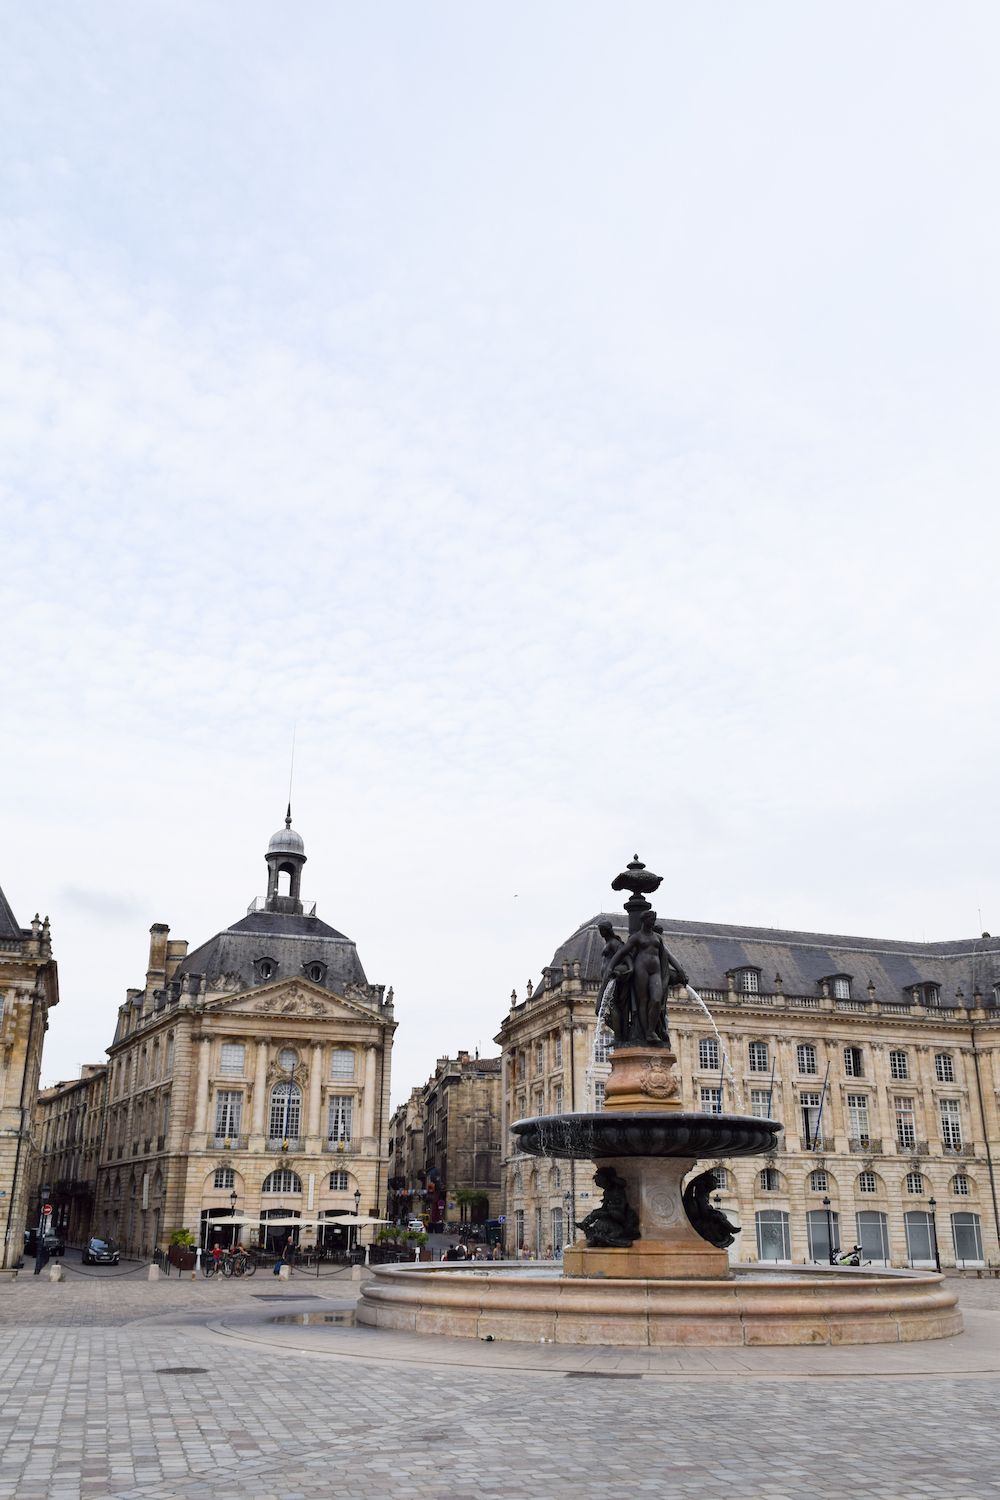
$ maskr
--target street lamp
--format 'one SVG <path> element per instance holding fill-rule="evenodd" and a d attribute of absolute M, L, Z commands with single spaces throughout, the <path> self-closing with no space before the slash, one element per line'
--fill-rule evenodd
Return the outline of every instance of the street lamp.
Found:
<path fill-rule="evenodd" d="M 833 1232 L 833 1223 L 831 1209 L 831 1200 L 828 1196 L 824 1196 L 822 1203 L 826 1213 L 828 1233 L 828 1241 L 829 1263 L 832 1266 L 836 1264 L 835 1259 Z"/>
<path fill-rule="evenodd" d="M 941 1264 L 939 1250 L 936 1220 L 936 1199 L 932 1196 L 928 1199 L 931 1216 L 932 1238 L 936 1270 L 939 1274 L 941 1271 Z"/>
<path fill-rule="evenodd" d="M 359 1187 L 354 1193 L 355 1211 L 356 1218 L 360 1218 L 361 1191 Z M 355 1248 L 360 1244 L 360 1222 L 355 1226 Z"/>

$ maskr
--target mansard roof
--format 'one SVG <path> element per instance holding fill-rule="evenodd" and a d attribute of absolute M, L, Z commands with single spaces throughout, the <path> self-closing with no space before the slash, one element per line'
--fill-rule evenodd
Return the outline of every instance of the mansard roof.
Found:
<path fill-rule="evenodd" d="M 293 913 L 256 911 L 232 924 L 185 957 L 176 976 L 199 974 L 203 976 L 203 989 L 208 990 L 219 987 L 216 981 L 236 978 L 248 988 L 261 981 L 256 964 L 265 957 L 274 963 L 276 971 L 270 978 L 276 980 L 303 975 L 307 963 L 318 962 L 325 966 L 325 976 L 321 982 L 325 988 L 339 992 L 347 984 L 368 984 L 354 942 L 318 918 Z"/>
<path fill-rule="evenodd" d="M 956 1006 L 955 990 L 963 989 L 965 1004 L 971 1004 L 974 990 L 979 988 L 991 1003 L 994 984 L 1000 983 L 1000 938 L 988 936 L 927 943 L 764 928 L 658 917 L 666 944 L 686 970 L 695 989 L 727 990 L 727 976 L 740 969 L 759 969 L 762 991 L 774 991 L 777 974 L 784 994 L 816 995 L 823 980 L 838 975 L 851 976 L 854 998 L 865 999 L 868 983 L 873 984 L 877 998 L 885 1003 L 909 1004 L 912 985 L 939 984 L 941 1006 Z M 553 981 L 557 983 L 563 964 L 579 962 L 582 979 L 598 981 L 604 944 L 597 925 L 608 921 L 622 935 L 628 930 L 624 913 L 600 913 L 585 922 L 557 949 L 552 961 Z"/>
<path fill-rule="evenodd" d="M 23 935 L 16 921 L 2 890 L 0 888 L 0 941 L 20 940 Z"/>

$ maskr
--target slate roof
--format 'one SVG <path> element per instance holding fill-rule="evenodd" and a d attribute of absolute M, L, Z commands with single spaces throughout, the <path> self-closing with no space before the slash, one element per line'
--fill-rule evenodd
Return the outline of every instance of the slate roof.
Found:
<path fill-rule="evenodd" d="M 0 891 L 0 941 L 20 940 L 23 934 L 15 919 L 12 911 L 1 888 Z"/>
<path fill-rule="evenodd" d="M 254 963 L 265 956 L 275 962 L 276 970 L 270 982 L 303 974 L 306 963 L 316 961 L 328 966 L 323 987 L 336 991 L 351 983 L 365 985 L 367 980 L 354 942 L 319 919 L 296 914 L 260 911 L 239 920 L 186 956 L 175 977 L 193 973 L 204 975 L 204 988 L 211 990 L 224 975 L 236 975 L 248 989 L 256 982 Z"/>
<path fill-rule="evenodd" d="M 993 937 L 926 943 L 761 928 L 658 917 L 668 947 L 683 965 L 696 989 L 727 990 L 727 972 L 741 968 L 759 968 L 761 992 L 774 992 L 776 974 L 780 974 L 784 994 L 817 995 L 822 979 L 845 974 L 852 979 L 852 998 L 864 1000 L 869 982 L 874 984 L 876 998 L 884 1003 L 905 1004 L 911 1000 L 907 987 L 922 983 L 939 984 L 941 1007 L 969 1004 L 977 986 L 989 1004 L 993 1002 L 993 986 L 1000 983 L 1000 938 Z M 563 963 L 580 961 L 582 979 L 597 981 L 604 942 L 596 927 L 607 920 L 624 936 L 628 920 L 619 912 L 598 914 L 581 925 L 557 950 L 551 962 L 557 979 Z M 963 989 L 965 1001 L 956 1001 L 955 991 Z"/>

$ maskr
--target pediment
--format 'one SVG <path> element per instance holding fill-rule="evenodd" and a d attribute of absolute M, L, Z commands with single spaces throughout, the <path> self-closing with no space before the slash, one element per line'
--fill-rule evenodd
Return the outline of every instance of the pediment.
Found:
<path fill-rule="evenodd" d="M 318 1019 L 362 1020 L 370 1024 L 378 1019 L 377 1012 L 348 997 L 328 990 L 304 978 L 296 977 L 258 986 L 232 995 L 224 995 L 208 1002 L 206 1009 L 218 1014 L 241 1014 L 257 1016 L 283 1016 Z"/>

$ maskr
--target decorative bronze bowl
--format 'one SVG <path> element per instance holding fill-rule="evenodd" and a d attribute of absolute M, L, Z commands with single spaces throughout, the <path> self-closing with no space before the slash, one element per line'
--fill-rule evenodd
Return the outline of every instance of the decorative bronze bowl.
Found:
<path fill-rule="evenodd" d="M 534 1155 L 591 1160 L 619 1157 L 674 1157 L 707 1158 L 759 1155 L 777 1147 L 782 1125 L 776 1121 L 741 1115 L 716 1115 L 700 1112 L 671 1111 L 662 1113 L 617 1111 L 613 1112 L 561 1114 L 521 1120 L 510 1126 L 523 1152 Z"/>

